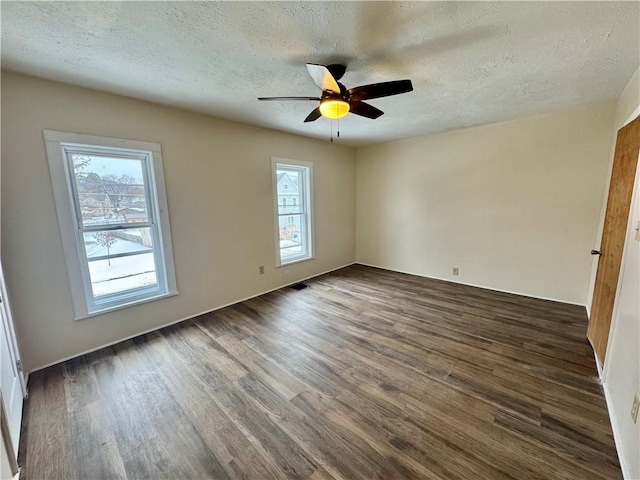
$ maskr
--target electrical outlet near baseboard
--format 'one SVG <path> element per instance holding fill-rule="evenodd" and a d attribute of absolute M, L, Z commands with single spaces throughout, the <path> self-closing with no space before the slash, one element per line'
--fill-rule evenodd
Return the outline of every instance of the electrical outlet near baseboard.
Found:
<path fill-rule="evenodd" d="M 640 410 L 640 394 L 636 393 L 633 400 L 632 405 L 631 412 L 631 416 L 634 423 L 637 423 L 639 410 Z"/>
<path fill-rule="evenodd" d="M 265 271 L 264 266 L 259 266 L 259 274 L 262 275 L 266 272 Z"/>
<path fill-rule="evenodd" d="M 459 275 L 459 268 L 457 267 L 453 267 L 452 272 L 453 275 L 455 276 Z"/>

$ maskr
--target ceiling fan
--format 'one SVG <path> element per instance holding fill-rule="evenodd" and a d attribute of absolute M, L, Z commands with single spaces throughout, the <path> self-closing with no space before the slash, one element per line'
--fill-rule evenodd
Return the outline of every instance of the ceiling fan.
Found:
<path fill-rule="evenodd" d="M 305 118 L 304 122 L 311 122 L 317 120 L 321 115 L 331 119 L 336 119 L 344 116 L 350 112 L 367 118 L 376 119 L 385 113 L 373 106 L 364 102 L 366 100 L 406 93 L 413 90 L 411 80 L 399 80 L 360 86 L 348 89 L 342 84 L 338 82 L 346 72 L 346 65 L 334 64 L 327 66 L 307 63 L 306 67 L 313 80 L 322 90 L 322 97 L 258 97 L 259 101 L 320 101 L 319 105 Z"/>

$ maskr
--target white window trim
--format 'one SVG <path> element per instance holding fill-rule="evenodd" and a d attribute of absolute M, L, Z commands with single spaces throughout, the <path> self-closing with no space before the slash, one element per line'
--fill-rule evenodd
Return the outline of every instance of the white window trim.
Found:
<path fill-rule="evenodd" d="M 314 259 L 315 257 L 315 244 L 314 237 L 315 233 L 313 215 L 313 163 L 311 162 L 275 157 L 271 157 L 272 166 L 273 212 L 274 217 L 275 237 L 276 268 Z M 304 197 L 307 221 L 307 227 L 308 247 L 307 254 L 303 257 L 295 257 L 291 260 L 284 262 L 281 261 L 280 250 L 278 194 L 277 185 L 277 168 L 278 164 L 289 165 L 309 168 L 306 188 L 308 193 Z"/>
<path fill-rule="evenodd" d="M 155 143 L 128 140 L 72 133 L 43 130 L 58 220 L 74 309 L 74 319 L 78 320 L 178 294 L 176 281 L 162 161 L 161 146 Z M 151 165 L 149 172 L 149 188 L 151 192 L 156 191 L 157 203 L 152 201 L 162 241 L 156 252 L 164 262 L 164 283 L 167 289 L 156 295 L 104 307 L 91 310 L 87 296 L 86 280 L 87 274 L 83 275 L 84 263 L 79 259 L 86 254 L 77 238 L 77 228 L 73 205 L 74 201 L 64 148 L 75 145 L 89 147 L 105 147 L 114 149 L 133 150 L 148 152 Z"/>

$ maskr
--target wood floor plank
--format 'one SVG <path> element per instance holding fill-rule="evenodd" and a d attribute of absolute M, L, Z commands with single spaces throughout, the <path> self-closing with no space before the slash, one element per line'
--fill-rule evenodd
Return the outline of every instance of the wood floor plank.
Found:
<path fill-rule="evenodd" d="M 67 405 L 69 413 L 84 407 L 101 400 L 98 386 L 94 375 L 87 362 L 85 357 L 78 357 L 62 364 L 64 379 L 65 394 Z"/>
<path fill-rule="evenodd" d="M 123 454 L 135 449 L 150 439 L 158 436 L 148 416 L 148 410 L 143 398 L 129 377 L 119 358 L 115 355 L 92 364 L 92 368 L 96 376 L 102 398 L 104 402 L 104 411 L 120 449 L 124 450 Z"/>
<path fill-rule="evenodd" d="M 127 477 L 124 465 L 114 437 L 103 410 L 103 406 L 101 400 L 69 412 L 70 456 L 75 467 L 75 478 L 123 479 Z"/>
<path fill-rule="evenodd" d="M 215 455 L 221 461 L 232 478 L 272 478 L 276 480 L 286 478 L 283 472 L 273 462 L 261 455 L 244 433 L 237 427 L 233 421 L 213 400 L 195 376 L 181 368 L 178 361 L 166 362 L 161 372 L 169 388 L 207 445 Z M 162 349 L 166 358 L 172 358 L 172 354 L 166 346 L 157 345 L 157 349 Z M 242 465 L 243 469 L 238 470 L 237 465 Z"/>
<path fill-rule="evenodd" d="M 309 480 L 335 480 L 335 478 L 333 477 L 323 469 L 317 469 L 309 478 Z"/>
<path fill-rule="evenodd" d="M 527 440 L 532 440 L 578 464 L 584 463 L 590 471 L 605 478 L 615 478 L 619 473 L 619 466 L 613 459 L 612 452 L 603 444 L 604 449 L 595 448 L 591 445 L 586 445 L 541 425 L 535 425 L 509 413 L 500 410 L 496 413 L 495 424 L 518 434 Z"/>
<path fill-rule="evenodd" d="M 621 474 L 601 385 L 586 337 L 585 308 L 355 265 L 306 281 L 309 288 L 298 291 L 286 288 L 120 343 L 32 374 L 25 409 L 19 461 L 22 479 L 149 479 L 206 478 L 240 480 L 441 480 L 620 479 Z"/>
<path fill-rule="evenodd" d="M 401 408 L 395 409 L 371 400 L 374 396 L 361 391 L 356 394 L 346 392 L 344 397 L 335 402 L 323 395 L 301 395 L 301 399 L 317 411 L 322 413 L 327 419 L 341 425 L 352 431 L 361 432 L 363 437 L 372 436 L 378 439 L 371 442 L 375 445 L 387 443 L 404 456 L 424 465 L 429 474 L 426 478 L 492 478 L 499 479 L 511 477 L 470 457 L 463 451 L 438 434 L 429 434 L 420 430 L 406 418 Z"/>
<path fill-rule="evenodd" d="M 288 435 L 312 454 L 317 464 L 329 471 L 337 479 L 375 478 L 377 468 L 370 464 L 376 460 L 381 461 L 380 457 L 360 440 L 355 438 L 355 444 L 349 441 L 333 429 L 325 422 L 317 422 L 317 415 L 308 416 L 308 412 L 297 403 L 302 393 L 295 397 L 288 405 L 264 384 L 260 384 L 259 380 L 254 379 L 243 379 L 242 386 L 245 390 L 264 411 L 279 424 Z M 364 458 L 356 452 L 366 451 Z"/>
<path fill-rule="evenodd" d="M 203 440 L 198 431 L 171 394 L 159 373 L 147 375 L 141 375 L 136 378 L 138 391 L 143 392 L 142 397 L 149 411 L 149 418 L 157 432 L 157 439 L 162 442 L 163 450 L 168 454 L 160 456 L 161 460 L 171 459 L 172 478 L 212 478 L 224 480 L 229 478 L 223 466 Z M 131 472 L 130 478 L 138 478 L 140 474 Z M 181 453 L 176 457 L 176 451 Z"/>
<path fill-rule="evenodd" d="M 81 478 L 126 479 L 125 467 L 112 431 L 105 414 L 103 401 L 96 378 L 92 369 L 87 362 L 85 357 L 80 357 L 63 363 L 64 383 L 69 422 L 70 457 L 74 459 L 73 463 L 76 477 Z"/>
<path fill-rule="evenodd" d="M 60 479 L 73 478 L 75 470 L 70 454 L 70 438 L 69 421 L 64 383 L 63 365 L 56 365 L 45 370 L 37 372 L 29 376 L 28 419 L 28 433 L 20 440 L 28 442 L 24 451 L 24 456 L 18 460 L 21 468 L 21 478 L 43 478 Z"/>
<path fill-rule="evenodd" d="M 202 345 L 198 343 L 190 343 L 187 336 L 182 336 L 182 332 L 178 330 L 177 334 L 168 338 L 168 342 L 180 357 L 186 351 L 185 359 L 198 377 L 207 379 L 206 384 L 216 392 L 213 398 L 221 409 L 238 425 L 242 426 L 245 431 L 255 440 L 255 444 L 263 447 L 268 455 L 273 458 L 278 466 L 285 474 L 287 478 L 303 478 L 311 475 L 317 466 L 305 451 L 285 434 L 282 429 L 248 401 L 242 391 L 232 388 L 230 384 L 217 369 L 212 360 L 203 356 L 199 362 L 192 362 L 193 357 Z M 190 330 L 190 335 L 200 335 L 194 330 Z"/>

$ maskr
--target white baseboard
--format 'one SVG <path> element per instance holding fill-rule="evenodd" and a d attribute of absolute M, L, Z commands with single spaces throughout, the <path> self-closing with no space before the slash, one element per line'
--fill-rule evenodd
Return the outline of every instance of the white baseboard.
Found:
<path fill-rule="evenodd" d="M 579 303 L 549 297 L 537 296 L 520 292 L 505 290 L 469 283 L 462 282 L 446 278 L 436 277 L 414 272 L 395 269 L 367 263 L 356 261 L 355 264 L 401 273 L 417 276 L 425 278 L 443 281 L 492 291 L 516 295 L 537 299 L 573 305 L 581 306 L 586 308 L 586 305 Z"/>
<path fill-rule="evenodd" d="M 212 312 L 266 294 L 297 283 L 330 273 L 355 264 L 357 262 L 353 262 L 319 273 L 290 282 L 279 286 L 226 304 L 170 322 L 161 325 L 102 345 L 55 361 L 32 369 L 26 374 L 28 379 L 29 374 L 49 367 L 96 351 L 145 334 L 194 318 L 204 314 Z"/>

